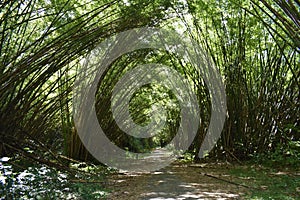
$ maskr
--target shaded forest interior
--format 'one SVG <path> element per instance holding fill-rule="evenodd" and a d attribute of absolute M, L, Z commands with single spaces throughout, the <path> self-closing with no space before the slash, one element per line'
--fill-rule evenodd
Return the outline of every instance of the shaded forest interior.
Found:
<path fill-rule="evenodd" d="M 212 150 L 205 155 L 205 159 L 239 162 L 262 158 L 273 160 L 275 164 L 281 159 L 288 165 L 299 166 L 300 152 L 300 130 L 299 126 L 300 98 L 300 2 L 296 0 L 287 1 L 275 0 L 188 0 L 184 1 L 168 0 L 129 0 L 125 1 L 107 0 L 92 1 L 86 0 L 34 0 L 12 1 L 0 1 L 0 158 L 9 158 L 9 163 L 18 170 L 25 169 L 33 163 L 43 164 L 54 169 L 75 173 L 80 163 L 101 164 L 86 150 L 77 133 L 73 118 L 73 89 L 78 70 L 84 63 L 84 58 L 105 39 L 124 31 L 142 27 L 157 27 L 180 33 L 185 37 L 192 38 L 210 57 L 217 70 L 221 75 L 226 91 L 227 112 L 223 130 L 220 138 Z M 134 122 L 140 125 L 145 125 L 151 121 L 151 116 L 157 107 L 165 107 L 166 123 L 161 132 L 153 137 L 140 139 L 127 134 L 118 127 L 111 110 L 111 98 L 114 87 L 125 74 L 140 64 L 158 63 L 174 69 L 187 79 L 197 97 L 200 111 L 199 127 L 195 136 L 184 157 L 194 161 L 199 161 L 198 155 L 210 122 L 211 112 L 211 96 L 203 78 L 191 63 L 165 50 L 153 49 L 140 49 L 122 55 L 109 66 L 97 86 L 95 107 L 98 120 L 106 135 L 114 144 L 130 152 L 143 152 L 167 145 L 175 135 L 180 123 L 180 106 L 173 92 L 158 84 L 147 84 L 135 92 L 130 101 L 129 110 Z M 102 164 L 96 171 L 107 170 Z"/>

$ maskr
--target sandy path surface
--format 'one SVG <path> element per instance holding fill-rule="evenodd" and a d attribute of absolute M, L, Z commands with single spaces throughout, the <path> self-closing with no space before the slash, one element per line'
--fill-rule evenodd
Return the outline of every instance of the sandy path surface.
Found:
<path fill-rule="evenodd" d="M 234 182 L 233 178 L 228 173 L 228 166 L 220 164 L 174 164 L 158 171 L 150 173 L 123 173 L 111 175 L 108 181 L 109 188 L 112 192 L 108 197 L 108 199 L 135 200 L 141 199 L 150 200 L 167 200 L 206 199 L 242 199 L 241 195 L 247 191 L 247 188 L 229 183 L 230 181 Z"/>

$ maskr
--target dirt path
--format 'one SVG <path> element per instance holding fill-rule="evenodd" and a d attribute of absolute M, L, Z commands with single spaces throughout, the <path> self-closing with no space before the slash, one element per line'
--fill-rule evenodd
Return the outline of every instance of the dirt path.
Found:
<path fill-rule="evenodd" d="M 109 189 L 113 191 L 108 197 L 108 199 L 121 199 L 136 200 L 140 199 L 155 200 L 167 200 L 205 199 L 242 199 L 241 195 L 247 191 L 247 188 L 229 183 L 222 180 L 233 181 L 232 177 L 228 175 L 228 166 L 215 164 L 192 164 L 188 165 L 180 164 L 173 164 L 173 165 L 152 173 L 125 173 L 112 175 L 109 179 Z M 216 177 L 221 179 L 212 178 Z"/>

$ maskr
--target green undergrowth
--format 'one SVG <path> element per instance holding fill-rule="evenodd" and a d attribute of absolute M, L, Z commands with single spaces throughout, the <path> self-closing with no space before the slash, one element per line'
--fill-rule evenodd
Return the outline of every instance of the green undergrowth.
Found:
<path fill-rule="evenodd" d="M 269 200 L 295 200 L 300 199 L 300 170 L 294 167 L 277 166 L 277 167 L 267 165 L 260 165 L 256 163 L 251 162 L 243 166 L 236 167 L 230 170 L 230 173 L 238 183 L 245 185 L 250 187 L 249 192 L 243 197 L 246 199 Z"/>
<path fill-rule="evenodd" d="M 25 168 L 21 169 L 10 163 L 12 163 L 10 159 L 6 157 L 0 159 L 0 199 L 74 199 L 103 199 L 109 192 L 104 187 L 105 177 L 110 171 L 104 167 L 88 165 L 84 163 L 71 164 L 70 166 L 75 172 L 69 173 L 71 172 L 62 171 L 42 165 L 32 165 Z"/>
<path fill-rule="evenodd" d="M 296 169 L 294 170 L 300 169 L 300 141 L 289 141 L 285 144 L 278 144 L 273 152 L 269 151 L 266 151 L 266 153 L 259 154 L 254 156 L 253 157 L 252 161 L 257 164 L 260 164 L 267 167 L 279 169 L 282 168 Z"/>

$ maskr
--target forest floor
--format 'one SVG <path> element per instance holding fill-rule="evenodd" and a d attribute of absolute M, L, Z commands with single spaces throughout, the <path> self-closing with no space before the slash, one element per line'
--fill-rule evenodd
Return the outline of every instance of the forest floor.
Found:
<path fill-rule="evenodd" d="M 177 162 L 156 172 L 148 173 L 118 173 L 110 175 L 108 179 L 108 188 L 111 192 L 107 198 L 113 200 L 118 199 L 139 200 L 137 199 L 158 200 L 170 200 L 174 199 L 178 200 L 195 199 L 285 199 L 300 199 L 300 171 L 293 171 L 271 170 L 259 166 L 241 165 L 234 165 L 227 163 L 217 163 L 189 164 Z"/>

